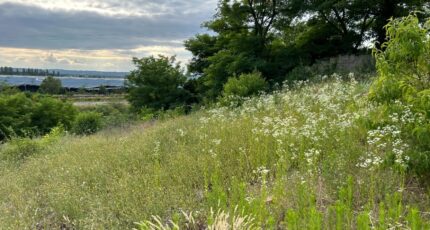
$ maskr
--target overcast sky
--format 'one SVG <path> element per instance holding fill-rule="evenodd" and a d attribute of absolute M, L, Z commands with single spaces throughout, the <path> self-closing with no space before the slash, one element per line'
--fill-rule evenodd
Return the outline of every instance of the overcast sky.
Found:
<path fill-rule="evenodd" d="M 215 12 L 217 0 L 0 0 L 0 66 L 43 68 L 55 68 L 85 70 L 128 71 L 133 68 L 131 61 L 131 57 L 141 57 L 160 54 L 169 55 L 177 55 L 178 60 L 185 62 L 190 58 L 190 54 L 183 48 L 183 41 L 197 33 L 205 32 L 200 26 L 202 22 L 210 19 Z"/>

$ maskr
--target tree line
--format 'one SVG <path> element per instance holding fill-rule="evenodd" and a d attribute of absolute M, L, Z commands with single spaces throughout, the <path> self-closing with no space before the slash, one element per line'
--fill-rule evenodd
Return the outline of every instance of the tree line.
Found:
<path fill-rule="evenodd" d="M 391 18 L 402 17 L 416 11 L 421 20 L 429 16 L 430 2 L 422 0 L 266 0 L 219 0 L 217 11 L 212 19 L 202 24 L 209 32 L 198 34 L 184 42 L 185 48 L 194 55 L 188 66 L 188 72 L 181 70 L 175 60 L 168 57 L 149 57 L 133 60 L 137 68 L 128 77 L 129 99 L 136 108 L 149 107 L 156 109 L 167 109 L 183 104 L 212 102 L 225 97 L 225 86 L 230 81 L 228 92 L 247 92 L 245 96 L 251 95 L 250 89 L 257 89 L 249 79 L 255 79 L 259 75 L 268 85 L 260 88 L 270 90 L 286 81 L 293 80 L 293 75 L 299 67 L 311 65 L 322 59 L 343 55 L 370 54 L 370 44 L 374 44 L 379 49 L 383 49 L 382 44 L 387 40 L 386 25 Z M 242 79 L 240 83 L 231 79 Z M 232 85 L 238 89 L 232 90 Z M 250 77 L 251 72 L 256 74 Z M 246 90 L 239 89 L 245 86 Z M 304 79 L 311 76 L 303 76 Z"/>
<path fill-rule="evenodd" d="M 52 71 L 40 69 L 26 68 L 16 68 L 8 67 L 4 66 L 6 67 L 0 67 L 0 75 L 16 75 L 35 76 L 49 76 L 47 75 L 54 76 L 60 76 L 60 72 L 58 71 L 52 70 Z"/>

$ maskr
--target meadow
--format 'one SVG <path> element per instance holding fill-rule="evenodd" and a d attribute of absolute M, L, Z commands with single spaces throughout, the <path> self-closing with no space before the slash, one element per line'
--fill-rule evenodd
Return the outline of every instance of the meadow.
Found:
<path fill-rule="evenodd" d="M 202 80 L 211 82 L 211 78 L 187 79 L 174 57 L 151 57 L 133 60 L 138 69 L 131 72 L 128 78 L 131 84 L 126 97 L 129 103 L 95 104 L 75 108 L 69 102 L 38 94 L 31 95 L 7 88 L 0 97 L 1 138 L 0 155 L 0 228 L 9 229 L 176 229 L 204 229 L 215 230 L 238 229 L 430 229 L 430 38 L 430 21 L 423 25 L 415 14 L 391 20 L 385 28 L 389 40 L 373 51 L 376 66 L 376 75 L 327 75 L 315 73 L 311 68 L 297 69 L 280 84 L 270 84 L 259 71 L 230 76 L 223 84 L 215 84 L 204 99 L 195 92 Z M 222 65 L 210 65 L 208 77 L 221 73 L 215 70 Z"/>
<path fill-rule="evenodd" d="M 368 101 L 369 81 L 357 82 L 353 75 L 343 76 L 323 76 L 316 82 L 297 82 L 272 93 L 244 100 L 241 106 L 216 106 L 198 111 L 186 116 L 179 116 L 111 130 L 84 137 L 71 135 L 58 128 L 40 139 L 28 140 L 13 140 L 0 147 L 0 226 L 7 229 L 131 229 L 393 229 L 430 229 L 430 204 L 428 188 L 422 180 L 407 170 L 409 145 L 402 138 L 402 127 L 414 121 L 416 117 L 407 105 L 397 101 L 398 111 L 388 116 L 390 121 L 375 128 L 371 120 L 379 116 L 380 105 Z"/>

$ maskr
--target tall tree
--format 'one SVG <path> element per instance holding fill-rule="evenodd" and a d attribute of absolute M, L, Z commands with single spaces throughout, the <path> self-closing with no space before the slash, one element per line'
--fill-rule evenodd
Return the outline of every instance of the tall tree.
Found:
<path fill-rule="evenodd" d="M 202 24 L 213 33 L 200 35 L 185 41 L 185 46 L 194 56 L 189 66 L 190 73 L 200 77 L 197 84 L 199 89 L 205 92 L 206 97 L 213 99 L 219 96 L 224 84 L 231 77 L 258 70 L 267 81 L 272 84 L 282 82 L 289 71 L 298 65 L 302 64 L 306 65 L 311 64 L 317 60 L 342 54 L 357 54 L 363 50 L 368 51 L 364 45 L 368 42 L 377 41 L 380 45 L 386 38 L 384 26 L 391 17 L 399 17 L 415 10 L 429 11 L 429 0 L 285 0 L 220 0 L 216 14 L 212 20 Z"/>
<path fill-rule="evenodd" d="M 177 106 L 185 105 L 188 94 L 184 87 L 186 81 L 186 77 L 181 69 L 180 65 L 176 62 L 175 57 L 167 57 L 163 56 L 155 57 L 152 56 L 140 59 L 133 57 L 133 61 L 137 69 L 131 72 L 127 77 L 127 83 L 129 91 L 127 97 L 134 109 L 138 110 L 145 107 L 158 110 L 165 110 L 173 108 Z"/>
<path fill-rule="evenodd" d="M 286 0 L 245 0 L 239 1 L 221 0 L 218 7 L 218 10 L 213 20 L 205 23 L 204 26 L 215 33 L 215 35 L 199 35 L 185 42 L 186 48 L 192 52 L 194 57 L 189 67 L 190 71 L 201 76 L 201 81 L 208 97 L 213 99 L 220 95 L 224 84 L 229 77 L 258 70 L 262 73 L 267 80 L 272 81 L 277 77 L 269 72 L 278 68 L 273 66 L 274 61 L 272 53 L 273 49 L 272 44 L 276 37 L 274 28 L 278 21 L 282 18 L 280 14 Z"/>
<path fill-rule="evenodd" d="M 39 90 L 41 93 L 50 94 L 58 94 L 61 92 L 62 86 L 61 80 L 57 78 L 51 77 L 53 76 L 47 76 L 42 82 L 40 86 Z"/>
<path fill-rule="evenodd" d="M 419 15 L 422 18 L 428 17 L 430 14 L 429 10 L 430 4 L 428 0 L 372 0 L 367 4 L 373 11 L 374 24 L 372 26 L 372 32 L 378 47 L 387 41 L 386 34 L 385 26 L 388 22 L 390 18 L 395 18 L 407 16 L 409 14 L 414 11 L 421 12 Z"/>
<path fill-rule="evenodd" d="M 384 27 L 388 22 L 391 17 L 395 18 L 405 16 L 414 11 L 420 11 L 425 12 L 426 4 L 428 7 L 428 1 L 424 0 L 307 0 L 299 2 L 303 2 L 301 9 L 296 16 L 300 17 L 309 16 L 313 20 L 318 20 L 333 31 L 339 36 L 342 44 L 346 46 L 347 50 L 340 50 L 343 52 L 357 52 L 357 49 L 367 40 L 371 40 L 376 41 L 380 46 L 386 39 L 386 32 Z"/>

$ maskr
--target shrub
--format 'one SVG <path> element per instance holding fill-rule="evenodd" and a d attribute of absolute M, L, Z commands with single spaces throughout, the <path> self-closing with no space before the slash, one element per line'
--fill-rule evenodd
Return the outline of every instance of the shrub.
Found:
<path fill-rule="evenodd" d="M 33 140 L 29 138 L 16 138 L 18 139 L 13 139 L 8 143 L 6 148 L 1 152 L 0 159 L 3 160 L 14 162 L 22 160 L 37 153 L 41 151 L 42 147 L 40 143 Z"/>
<path fill-rule="evenodd" d="M 41 93 L 52 94 L 58 94 L 61 92 L 62 86 L 61 80 L 57 78 L 51 77 L 53 76 L 47 76 L 42 82 L 40 86 L 39 90 Z"/>
<path fill-rule="evenodd" d="M 375 50 L 374 52 L 378 74 L 377 78 L 372 85 L 369 95 L 371 100 L 381 105 L 381 110 L 378 119 L 373 120 L 375 125 L 388 127 L 389 125 L 397 127 L 403 139 L 407 141 L 410 147 L 405 158 L 407 159 L 408 167 L 419 175 L 424 176 L 430 174 L 430 135 L 430 40 L 429 36 L 430 28 L 430 21 L 423 25 L 419 23 L 418 19 L 415 15 L 411 15 L 401 19 L 391 20 L 386 27 L 387 33 L 389 40 L 382 45 L 383 50 Z M 398 161 L 399 154 L 395 152 L 393 157 Z"/>
<path fill-rule="evenodd" d="M 168 110 L 160 112 L 157 113 L 157 117 L 162 120 L 169 119 L 185 115 L 186 113 L 186 109 L 183 105 L 182 107 L 177 107 L 173 109 Z"/>
<path fill-rule="evenodd" d="M 149 121 L 155 118 L 157 114 L 157 112 L 153 109 L 145 107 L 144 107 L 140 109 L 139 114 L 140 120 L 145 121 Z"/>
<path fill-rule="evenodd" d="M 72 104 L 47 96 L 35 95 L 27 95 L 23 93 L 13 93 L 1 94 L 0 96 L 0 141 L 15 136 L 19 137 L 28 136 L 33 136 L 39 134 L 43 135 L 49 132 L 52 128 L 62 124 L 66 129 L 70 129 L 76 113 L 76 110 Z"/>
<path fill-rule="evenodd" d="M 298 81 L 303 81 L 311 78 L 315 76 L 316 74 L 311 67 L 307 66 L 301 66 L 303 65 L 299 66 L 298 66 L 293 69 L 287 74 L 286 79 L 287 82 L 290 83 Z"/>
<path fill-rule="evenodd" d="M 94 112 L 85 112 L 78 114 L 74 123 L 72 132 L 79 135 L 87 135 L 92 134 L 96 132 L 101 129 L 102 119 L 101 114 Z"/>
<path fill-rule="evenodd" d="M 12 162 L 18 162 L 23 160 L 28 157 L 45 152 L 46 148 L 58 142 L 60 138 L 64 136 L 66 132 L 63 125 L 59 125 L 59 126 L 52 128 L 49 133 L 45 134 L 42 138 L 37 139 L 25 138 L 20 137 L 11 139 L 9 142 L 3 145 L 3 148 L 0 148 L 0 160 Z"/>
<path fill-rule="evenodd" d="M 100 84 L 98 93 L 104 95 L 106 95 L 108 92 L 107 88 L 105 87 L 107 86 L 101 85 Z"/>
<path fill-rule="evenodd" d="M 28 135 L 27 134 L 32 131 L 33 126 L 31 118 L 33 114 L 33 103 L 31 99 L 27 97 L 22 93 L 16 93 L 11 95 L 7 94 L 0 94 L 0 141 L 15 135 L 20 136 Z"/>
<path fill-rule="evenodd" d="M 383 50 L 375 50 L 374 55 L 377 61 L 378 77 L 372 86 L 370 93 L 371 99 L 380 103 L 390 103 L 396 100 L 401 100 L 410 103 L 415 103 L 421 101 L 421 98 L 430 87 L 430 81 L 429 77 L 430 71 L 430 39 L 428 38 L 430 21 L 423 27 L 416 16 L 412 15 L 405 18 L 392 20 L 386 27 L 389 41 L 382 45 Z"/>
<path fill-rule="evenodd" d="M 33 101 L 33 112 L 31 117 L 32 123 L 37 129 L 37 133 L 44 134 L 49 132 L 52 128 L 62 124 L 66 129 L 70 129 L 76 115 L 76 110 L 71 103 L 65 102 L 51 97 L 39 96 L 34 96 Z"/>
<path fill-rule="evenodd" d="M 111 127 L 115 127 L 127 125 L 137 118 L 135 118 L 136 115 L 130 111 L 130 106 L 120 103 L 111 103 L 107 104 L 83 107 L 79 111 L 86 112 L 95 112 L 99 113 L 102 117 L 102 127 L 106 128 Z"/>
<path fill-rule="evenodd" d="M 177 107 L 183 105 L 187 100 L 188 94 L 184 87 L 186 80 L 186 78 L 178 62 L 176 62 L 174 57 L 159 56 L 158 58 L 152 56 L 140 59 L 134 58 L 133 63 L 137 66 L 137 70 L 132 71 L 127 78 L 127 83 L 129 91 L 127 98 L 136 111 L 140 110 L 141 108 L 146 107 L 158 110 L 165 110 Z"/>
<path fill-rule="evenodd" d="M 230 78 L 224 86 L 223 95 L 225 97 L 235 96 L 236 97 L 247 97 L 251 96 L 256 95 L 261 92 L 266 90 L 268 88 L 268 84 L 259 72 L 254 72 L 249 74 L 243 74 L 238 77 Z"/>

